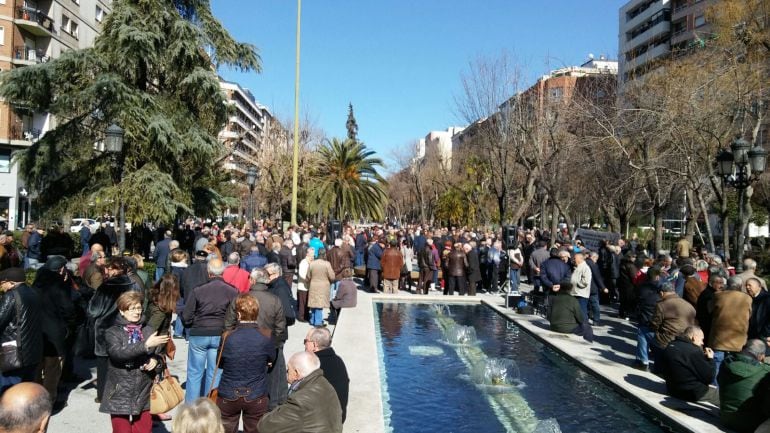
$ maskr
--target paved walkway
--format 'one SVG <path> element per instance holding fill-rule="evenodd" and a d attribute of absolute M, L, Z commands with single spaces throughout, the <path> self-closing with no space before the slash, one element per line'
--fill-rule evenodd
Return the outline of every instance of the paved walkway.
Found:
<path fill-rule="evenodd" d="M 483 295 L 473 298 L 456 296 L 448 298 L 431 291 L 431 296 L 419 296 L 402 293 L 395 295 L 374 295 L 359 291 L 358 306 L 352 309 L 343 310 L 334 333 L 334 349 L 345 361 L 351 378 L 348 416 L 343 432 L 381 433 L 385 431 L 381 395 L 379 361 L 374 324 L 373 301 L 393 299 L 423 302 L 484 302 L 516 322 L 536 337 L 581 365 L 639 404 L 660 415 L 666 424 L 678 426 L 682 430 L 703 433 L 727 431 L 718 427 L 718 409 L 711 405 L 689 403 L 664 396 L 664 381 L 655 375 L 630 368 L 635 348 L 636 327 L 631 323 L 605 315 L 602 321 L 607 325 L 595 329 L 596 341 L 590 345 L 578 337 L 550 332 L 546 319 L 531 315 L 519 315 L 504 307 L 502 296 Z M 68 407 L 52 418 L 49 431 L 57 433 L 98 433 L 110 431 L 109 415 L 98 413 L 98 405 L 94 403 L 95 389 L 91 382 L 84 382 L 69 392 Z M 309 328 L 308 324 L 298 323 L 289 328 L 289 338 L 283 350 L 287 359 L 294 352 L 303 350 L 303 340 Z M 171 363 L 171 371 L 184 383 L 187 354 L 187 346 L 184 340 L 174 340 L 177 344 L 177 359 Z M 171 423 L 155 424 L 153 432 L 171 432 Z M 94 366 L 86 365 L 81 368 L 81 375 L 90 372 L 95 376 Z"/>

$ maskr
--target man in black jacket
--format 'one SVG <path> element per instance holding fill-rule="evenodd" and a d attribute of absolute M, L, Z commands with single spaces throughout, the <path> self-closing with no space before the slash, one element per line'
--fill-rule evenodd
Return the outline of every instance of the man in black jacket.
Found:
<path fill-rule="evenodd" d="M 668 345 L 663 353 L 663 372 L 668 394 L 686 401 L 706 401 L 719 406 L 718 392 L 715 388 L 709 387 L 715 374 L 714 353 L 712 349 L 703 347 L 704 333 L 698 326 L 689 326 L 682 335 L 678 336 Z"/>
<path fill-rule="evenodd" d="M 649 370 L 649 353 L 651 348 L 655 356 L 658 349 L 655 345 L 655 333 L 651 326 L 651 321 L 655 314 L 657 304 L 660 299 L 660 289 L 662 270 L 657 266 L 652 266 L 647 273 L 647 280 L 639 286 L 636 293 L 638 318 L 639 318 L 637 336 L 637 351 L 635 363 L 633 365 L 634 368 L 645 371 Z"/>
<path fill-rule="evenodd" d="M 297 259 L 292 250 L 294 249 L 294 242 L 290 239 L 284 240 L 284 242 L 279 252 L 280 262 L 283 278 L 291 288 L 298 263 Z"/>
<path fill-rule="evenodd" d="M 598 252 L 590 252 L 590 253 L 586 262 L 591 271 L 591 286 L 589 298 L 589 311 L 593 321 L 592 326 L 600 326 L 600 295 L 608 293 L 608 291 L 597 263 L 599 256 Z"/>
<path fill-rule="evenodd" d="M 281 276 L 281 268 L 279 264 L 271 263 L 264 267 L 264 268 L 268 275 L 269 280 L 267 284 L 269 292 L 277 296 L 281 301 L 286 319 L 286 326 L 292 326 L 295 322 L 296 302 L 292 295 L 291 288 Z"/>
<path fill-rule="evenodd" d="M 0 373 L 0 394 L 8 388 L 18 383 L 34 380 L 37 367 L 43 358 L 43 338 L 41 326 L 42 318 L 40 299 L 34 290 L 25 284 L 25 271 L 17 266 L 0 271 L 0 291 L 5 292 L 0 301 L 0 334 L 3 342 L 15 342 L 17 347 L 18 361 L 14 364 L 19 367 Z"/>
<path fill-rule="evenodd" d="M 208 395 L 216 366 L 212 360 L 216 359 L 216 355 L 225 326 L 225 317 L 227 309 L 238 294 L 237 290 L 220 278 L 226 266 L 220 259 L 213 259 L 208 262 L 207 267 L 209 281 L 193 289 L 185 300 L 185 307 L 182 313 L 182 319 L 185 327 L 189 329 L 189 352 L 187 366 L 187 383 L 185 401 L 189 403 L 200 397 Z"/>
<path fill-rule="evenodd" d="M 331 334 L 328 328 L 311 328 L 308 333 L 304 341 L 306 351 L 315 353 L 321 363 L 320 368 L 323 372 L 324 377 L 328 380 L 336 392 L 342 411 L 342 423 L 346 418 L 346 409 L 348 401 L 349 387 L 349 378 L 346 367 L 343 361 L 335 352 L 331 345 Z"/>

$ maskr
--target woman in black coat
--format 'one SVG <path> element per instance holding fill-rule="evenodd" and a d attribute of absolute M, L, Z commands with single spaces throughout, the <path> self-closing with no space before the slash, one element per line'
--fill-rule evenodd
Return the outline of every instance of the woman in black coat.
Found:
<path fill-rule="evenodd" d="M 152 419 L 150 413 L 150 394 L 155 370 L 162 367 L 162 359 L 155 353 L 157 347 L 165 345 L 169 338 L 168 335 L 160 335 L 152 329 L 142 325 L 142 314 L 143 294 L 136 292 L 126 292 L 119 297 L 116 303 L 119 314 L 114 325 L 105 331 L 105 342 L 109 360 L 103 399 L 98 411 L 111 414 L 113 433 L 150 433 L 152 429 Z"/>
<path fill-rule="evenodd" d="M 135 291 L 135 286 L 133 282 L 127 275 L 127 264 L 122 257 L 113 257 L 106 269 L 106 279 L 95 292 L 88 305 L 88 319 L 93 323 L 95 344 L 94 351 L 97 361 L 97 392 L 96 403 L 101 402 L 108 363 L 108 357 L 105 338 L 106 330 L 112 326 L 118 314 L 116 303 L 117 299 L 125 292 Z"/>

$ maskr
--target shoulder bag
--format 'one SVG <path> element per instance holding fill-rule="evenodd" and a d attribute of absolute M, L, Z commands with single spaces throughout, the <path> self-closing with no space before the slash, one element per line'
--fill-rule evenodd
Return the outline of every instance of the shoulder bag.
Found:
<path fill-rule="evenodd" d="M 227 337 L 230 333 L 230 331 L 226 331 L 222 336 L 222 339 L 213 376 L 208 396 L 209 399 L 216 404 L 216 402 L 218 395 L 218 388 L 214 388 L 221 360 L 222 355 Z"/>
<path fill-rule="evenodd" d="M 150 398 L 150 413 L 154 415 L 162 414 L 168 412 L 181 403 L 184 399 L 184 392 L 176 378 L 172 376 L 165 361 L 160 361 L 164 363 L 165 367 L 162 373 L 162 380 L 159 379 L 160 375 L 156 377 L 151 389 Z"/>

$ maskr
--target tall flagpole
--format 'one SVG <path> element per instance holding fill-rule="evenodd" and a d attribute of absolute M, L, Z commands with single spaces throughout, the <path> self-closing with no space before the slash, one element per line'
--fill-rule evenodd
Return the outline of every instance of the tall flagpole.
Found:
<path fill-rule="evenodd" d="M 295 79 L 295 105 L 294 120 L 293 143 L 292 191 L 291 212 L 291 225 L 297 225 L 298 182 L 299 146 L 299 94 L 300 72 L 300 36 L 301 0 L 297 0 L 296 46 Z"/>

